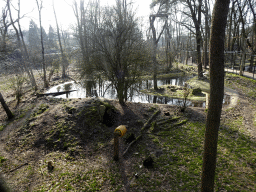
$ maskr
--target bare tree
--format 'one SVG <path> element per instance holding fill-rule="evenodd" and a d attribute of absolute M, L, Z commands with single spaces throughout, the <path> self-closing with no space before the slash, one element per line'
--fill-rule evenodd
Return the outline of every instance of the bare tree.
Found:
<path fill-rule="evenodd" d="M 76 29 L 78 34 L 77 34 L 81 52 L 82 56 L 82 61 L 84 62 L 88 62 L 87 58 L 88 52 L 88 42 L 87 44 L 88 39 L 87 32 L 86 21 L 85 19 L 86 13 L 84 5 L 84 0 L 80 0 L 80 7 L 78 7 L 77 3 L 75 0 L 73 8 L 74 14 L 77 20 L 77 29 Z"/>
<path fill-rule="evenodd" d="M 201 12 L 202 6 L 202 0 L 197 0 L 199 1 L 197 2 L 193 0 L 186 0 L 186 3 L 190 11 L 191 17 L 193 21 L 195 27 L 196 33 L 196 39 L 197 47 L 196 45 L 197 52 L 197 56 L 198 74 L 198 78 L 202 77 L 202 70 L 201 53 L 201 43 L 202 39 L 201 30 L 201 16 L 202 10 Z M 198 3 L 198 6 L 197 4 Z"/>
<path fill-rule="evenodd" d="M 253 32 L 252 37 L 252 42 L 251 53 L 250 66 L 249 70 L 252 71 L 253 67 L 254 60 L 254 56 L 256 53 L 256 40 L 253 39 L 256 37 L 256 14 L 255 7 L 256 9 L 255 2 L 254 0 L 254 5 L 253 7 L 252 1 L 247 1 L 249 2 L 249 6 L 253 17 L 253 24 L 252 29 L 253 27 L 252 34 Z M 254 69 L 253 71 L 255 71 Z"/>
<path fill-rule="evenodd" d="M 39 0 L 36 0 L 39 16 L 40 29 L 41 39 L 42 55 L 42 61 L 43 73 L 44 87 L 46 88 L 48 87 L 48 83 L 46 75 L 46 66 L 45 62 L 44 47 L 43 33 L 41 14 L 43 6 L 42 5 L 43 1 L 41 0 L 40 1 L 39 3 Z"/>
<path fill-rule="evenodd" d="M 101 21 L 99 18 L 99 8 L 95 9 L 95 4 L 90 4 L 88 7 L 87 14 L 83 15 L 85 6 L 80 4 L 80 15 L 79 12 L 78 7 L 75 3 L 74 11 L 77 19 L 77 36 L 80 44 L 82 59 L 80 62 L 81 75 L 88 81 L 92 81 L 98 77 L 101 76 L 112 83 L 116 90 L 118 99 L 121 104 L 124 104 L 128 97 L 128 90 L 138 79 L 146 62 L 148 54 L 136 19 L 130 8 L 132 8 L 124 1 L 118 0 L 115 7 L 105 7 L 101 14 Z"/>
<path fill-rule="evenodd" d="M 56 14 L 54 6 L 54 1 L 52 3 L 53 5 L 53 9 L 55 17 L 56 24 L 57 28 L 57 32 L 59 44 L 61 53 L 62 61 L 62 78 L 65 78 L 66 76 L 66 66 L 68 65 L 68 61 L 65 55 L 63 50 L 60 36 L 59 27 Z"/>
<path fill-rule="evenodd" d="M 29 78 L 32 85 L 33 88 L 34 86 L 35 91 L 37 90 L 37 86 L 33 73 L 32 69 L 26 64 L 29 62 L 29 56 L 26 45 L 24 41 L 24 39 L 20 24 L 21 17 L 20 14 L 20 0 L 18 2 L 18 10 L 17 8 L 18 15 L 17 24 L 18 22 L 19 31 L 15 25 L 15 22 L 13 21 L 12 14 L 10 6 L 10 0 L 7 0 L 7 4 L 10 16 L 10 19 L 13 27 L 15 31 L 18 43 L 18 49 L 19 47 L 22 51 L 23 55 L 25 55 L 25 62 L 23 59 L 23 64 L 25 71 L 27 74 Z"/>
<path fill-rule="evenodd" d="M 2 8 L 1 22 L 2 24 L 0 27 L 1 38 L 0 51 L 3 52 L 7 52 L 7 48 L 6 44 L 7 38 L 7 34 L 9 26 L 11 26 L 11 24 L 8 20 L 8 8 L 6 4 L 5 7 Z"/>
<path fill-rule="evenodd" d="M 10 119 L 14 117 L 13 113 L 11 112 L 4 99 L 0 91 L 0 101 L 7 115 L 8 119 Z"/>
<path fill-rule="evenodd" d="M 159 14 L 154 14 L 150 15 L 149 19 L 150 21 L 150 30 L 151 28 L 153 38 L 152 39 L 153 48 L 152 55 L 153 69 L 154 67 L 153 72 L 154 90 L 156 90 L 158 89 L 157 84 L 157 67 L 158 63 L 156 58 L 157 50 L 157 46 L 161 36 L 163 33 L 166 27 L 167 23 L 167 18 L 164 25 L 160 33 L 157 38 L 156 31 L 154 24 L 156 18 L 159 17 L 163 17 L 168 18 L 168 16 L 167 14 L 163 14 L 157 13 Z"/>
<path fill-rule="evenodd" d="M 205 19 L 205 31 L 204 46 L 204 66 L 205 70 L 208 64 L 208 43 L 209 39 L 208 41 L 210 34 L 210 28 L 209 23 L 210 19 L 209 8 L 209 4 L 207 0 L 205 0 L 204 3 L 205 15 L 204 13 Z"/>
<path fill-rule="evenodd" d="M 184 26 L 189 30 L 193 32 L 196 36 L 196 44 L 197 56 L 198 74 L 198 78 L 202 77 L 202 69 L 201 52 L 202 36 L 201 32 L 202 6 L 202 0 L 194 1 L 196 0 L 167 0 L 163 1 L 161 0 L 157 0 L 152 3 L 152 6 L 154 6 L 158 4 L 163 5 L 169 4 L 171 6 L 179 2 L 180 4 L 184 6 L 184 10 L 181 11 L 182 15 L 184 15 L 191 19 L 192 20 L 194 25 L 192 26 L 185 22 L 179 22 L 179 24 Z M 194 33 L 193 29 L 194 27 L 195 31 Z"/>
<path fill-rule="evenodd" d="M 221 112 L 224 92 L 224 49 L 225 29 L 227 21 L 227 15 L 228 13 L 230 0 L 216 0 L 214 7 L 212 20 L 210 42 L 210 98 L 208 111 L 207 115 L 206 128 L 204 148 L 204 152 L 202 174 L 202 181 L 201 192 L 214 192 L 214 181 L 216 164 L 217 152 L 218 131 L 219 129 Z"/>
<path fill-rule="evenodd" d="M 246 32 L 245 27 L 246 19 L 245 19 L 247 15 L 249 7 L 246 6 L 247 2 L 247 0 L 242 2 L 243 4 L 240 3 L 240 1 L 236 1 L 237 3 L 238 8 L 240 15 L 239 13 L 239 18 L 241 25 L 242 29 L 241 34 L 241 42 L 242 56 L 242 60 L 240 66 L 240 70 L 239 75 L 243 76 L 243 71 L 245 64 L 246 54 L 247 50 L 247 46 L 246 46 L 248 34 Z M 247 11 L 246 9 L 247 7 Z"/>

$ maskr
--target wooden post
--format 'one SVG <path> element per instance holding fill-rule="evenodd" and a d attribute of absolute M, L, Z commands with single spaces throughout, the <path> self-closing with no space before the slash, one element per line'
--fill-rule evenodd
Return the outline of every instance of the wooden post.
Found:
<path fill-rule="evenodd" d="M 114 160 L 117 161 L 118 161 L 119 157 L 119 137 L 120 137 L 124 136 L 127 130 L 125 125 L 121 125 L 117 127 L 114 132 Z"/>

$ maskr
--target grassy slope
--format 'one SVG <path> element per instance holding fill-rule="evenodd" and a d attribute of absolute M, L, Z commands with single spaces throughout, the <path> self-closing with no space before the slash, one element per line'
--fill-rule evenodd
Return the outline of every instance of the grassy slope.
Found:
<path fill-rule="evenodd" d="M 138 145 L 133 147 L 128 158 L 124 160 L 127 178 L 130 183 L 130 191 L 199 191 L 200 187 L 200 177 L 202 166 L 202 158 L 205 126 L 204 122 L 189 121 L 189 117 L 185 117 L 181 114 L 175 114 L 183 118 L 188 118 L 188 122 L 182 126 L 174 127 L 165 132 L 160 130 L 165 126 L 159 126 L 160 131 L 155 134 L 149 131 L 139 143 Z M 117 191 L 123 188 L 122 169 L 119 164 L 113 161 L 111 157 L 104 155 L 112 152 L 112 138 L 104 137 L 105 132 L 96 139 L 87 138 L 91 152 L 91 156 L 87 154 L 81 153 L 76 154 L 80 149 L 71 143 L 72 150 L 62 151 L 55 150 L 42 157 L 40 161 L 34 163 L 39 166 L 30 165 L 22 167 L 10 175 L 8 182 L 11 183 L 16 180 L 23 191 L 29 190 L 31 180 L 33 179 L 35 185 L 33 191 Z M 256 187 L 256 142 L 251 140 L 250 137 L 243 132 L 243 121 L 242 116 L 229 120 L 222 124 L 219 131 L 218 154 L 215 187 L 215 191 L 254 191 Z M 155 165 L 153 169 L 140 168 L 145 157 L 153 151 L 149 147 L 152 143 L 162 150 L 163 154 L 157 158 L 154 154 Z M 255 82 L 248 80 L 241 81 L 242 77 L 237 77 L 236 85 L 241 86 L 246 94 L 250 95 L 256 90 L 249 86 L 245 87 L 242 83 L 251 82 L 255 85 Z M 8 164 L 11 160 L 1 156 L 0 159 L 0 166 L 7 175 L 9 170 L 16 166 L 15 164 Z M 66 114 L 56 117 L 61 123 L 58 128 L 68 134 L 74 129 L 64 126 L 70 121 L 64 118 Z M 47 160 L 54 160 L 55 169 L 51 172 L 47 172 Z M 49 137 L 56 133 L 57 123 L 54 129 L 47 129 L 47 133 Z M 21 156 L 17 156 L 21 162 L 25 161 Z M 137 180 L 134 176 L 135 172 L 139 174 Z M 27 133 L 24 138 L 33 137 Z M 50 113 L 50 108 L 49 110 L 42 113 Z M 101 141 L 100 137 L 106 138 Z M 66 110 L 64 104 L 62 108 Z M 26 139 L 21 141 L 25 143 Z M 22 147 L 18 150 L 24 150 Z"/>

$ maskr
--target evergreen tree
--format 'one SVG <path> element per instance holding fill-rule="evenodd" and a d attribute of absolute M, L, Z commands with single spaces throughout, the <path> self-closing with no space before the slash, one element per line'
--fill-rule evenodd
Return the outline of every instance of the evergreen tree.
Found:
<path fill-rule="evenodd" d="M 42 32 L 44 44 L 45 44 L 46 48 L 48 48 L 48 36 L 44 29 L 45 28 L 42 28 Z"/>
<path fill-rule="evenodd" d="M 41 47 L 40 46 L 39 30 L 36 24 L 33 20 L 31 20 L 29 26 L 29 46 L 31 50 L 37 50 Z"/>
<path fill-rule="evenodd" d="M 55 48 L 56 48 L 56 45 L 55 41 L 56 37 L 55 39 L 56 35 L 54 31 L 54 30 L 50 24 L 49 30 L 48 37 L 49 44 L 48 42 L 48 44 L 50 49 Z"/>

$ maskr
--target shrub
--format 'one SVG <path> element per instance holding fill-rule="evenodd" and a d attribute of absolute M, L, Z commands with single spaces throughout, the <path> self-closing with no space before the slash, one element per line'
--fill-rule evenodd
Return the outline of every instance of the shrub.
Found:
<path fill-rule="evenodd" d="M 22 96 L 23 94 L 23 87 L 24 81 L 27 79 L 22 75 L 17 75 L 11 79 L 11 88 L 14 90 L 16 99 L 17 100 L 17 104 L 19 104 Z"/>

